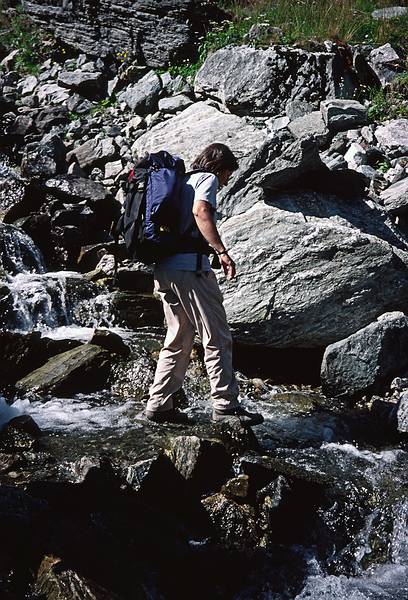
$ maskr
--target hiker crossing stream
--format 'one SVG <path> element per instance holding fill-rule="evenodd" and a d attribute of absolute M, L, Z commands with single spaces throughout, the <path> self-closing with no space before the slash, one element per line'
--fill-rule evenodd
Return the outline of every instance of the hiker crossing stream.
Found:
<path fill-rule="evenodd" d="M 243 600 L 408 600 L 408 547 L 407 516 L 408 453 L 402 440 L 388 433 L 387 424 L 377 420 L 363 407 L 351 408 L 346 401 L 336 404 L 308 385 L 276 384 L 238 372 L 243 403 L 265 415 L 265 423 L 254 430 L 259 446 L 234 441 L 229 475 L 256 486 L 240 499 L 238 494 L 233 503 L 235 511 L 248 510 L 237 540 L 233 514 L 225 510 L 225 528 L 217 539 L 199 532 L 198 522 L 186 524 L 190 538 L 182 556 L 201 567 L 213 567 L 217 556 L 226 565 L 220 548 L 226 548 L 233 568 L 225 571 L 218 583 L 210 576 L 203 588 L 209 594 L 221 589 L 219 597 Z M 197 424 L 189 427 L 147 425 L 140 418 L 163 337 L 162 317 L 159 306 L 153 319 L 150 306 L 140 309 L 140 327 L 126 321 L 134 305 L 118 311 L 117 291 L 105 285 L 98 285 L 77 271 L 48 271 L 43 257 L 31 238 L 15 225 L 0 224 L 0 241 L 2 258 L 0 299 L 3 340 L 12 359 L 7 369 L 17 369 L 13 385 L 5 385 L 0 402 L 0 425 L 5 439 L 0 442 L 0 480 L 5 489 L 23 489 L 48 503 L 51 485 L 55 486 L 54 509 L 65 510 L 57 491 L 59 485 L 69 491 L 89 480 L 92 469 L 98 485 L 113 493 L 106 468 L 137 494 L 144 487 L 140 464 L 154 477 L 153 464 L 160 474 L 159 452 L 168 436 L 195 436 L 206 440 L 221 435 L 209 423 L 211 409 L 208 384 L 196 344 L 181 401 Z M 33 444 L 27 432 L 18 446 L 8 425 L 14 419 L 30 416 L 42 432 Z M 151 598 L 175 597 L 157 592 L 157 586 L 165 586 L 146 565 L 142 583 Z M 111 581 L 121 580 L 129 598 L 131 577 L 123 564 Z M 83 347 L 95 351 L 81 372 L 76 362 Z M 35 599 L 28 577 L 19 580 L 27 598 Z M 248 553 L 247 569 L 238 576 L 235 571 Z M 43 366 L 64 353 L 65 359 L 53 364 L 52 373 Z M 163 532 L 165 543 L 171 547 L 172 534 Z M 104 508 L 98 508 L 101 520 L 105 519 Z M 211 486 L 200 492 L 218 492 Z"/>

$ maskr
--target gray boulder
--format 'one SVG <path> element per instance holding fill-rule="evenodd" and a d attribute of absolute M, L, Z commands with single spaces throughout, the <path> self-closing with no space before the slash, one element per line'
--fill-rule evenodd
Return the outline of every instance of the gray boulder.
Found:
<path fill-rule="evenodd" d="M 286 113 L 290 120 L 293 120 L 302 117 L 315 110 L 315 106 L 308 102 L 301 100 L 293 100 L 287 102 L 285 107 Z"/>
<path fill-rule="evenodd" d="M 234 115 L 226 114 L 204 102 L 198 102 L 189 107 L 176 116 L 169 120 L 158 124 L 149 131 L 140 136 L 132 146 L 132 153 L 136 156 L 142 156 L 146 152 L 155 152 L 161 149 L 165 148 L 170 152 L 181 156 L 187 163 L 192 161 L 200 151 L 209 144 L 217 141 L 227 144 L 240 159 L 251 154 L 255 148 L 261 145 L 267 138 L 266 134 Z"/>
<path fill-rule="evenodd" d="M 79 69 L 72 71 L 61 71 L 58 77 L 58 84 L 62 87 L 67 88 L 89 99 L 96 99 L 101 97 L 106 88 L 106 80 L 102 73 L 98 72 L 89 72 Z"/>
<path fill-rule="evenodd" d="M 118 102 L 124 102 L 133 111 L 139 114 L 144 115 L 155 112 L 157 110 L 159 94 L 160 94 L 162 88 L 161 79 L 154 71 L 151 71 L 134 84 L 129 86 L 122 92 L 118 96 Z"/>
<path fill-rule="evenodd" d="M 159 110 L 169 113 L 175 113 L 186 108 L 192 104 L 192 100 L 187 96 L 183 94 L 180 94 L 175 96 L 161 99 L 158 104 Z"/>
<path fill-rule="evenodd" d="M 284 133 L 281 138 L 266 139 L 259 149 L 241 161 L 239 170 L 228 187 L 221 193 L 219 201 L 219 210 L 223 216 L 230 216 L 242 213 L 250 208 L 258 201 L 262 199 L 264 191 L 278 190 L 291 187 L 302 175 L 321 170 L 323 165 L 319 156 L 318 146 L 315 140 L 309 138 L 296 140 Z"/>
<path fill-rule="evenodd" d="M 304 138 L 312 135 L 318 142 L 319 146 L 323 145 L 328 142 L 329 133 L 328 129 L 320 111 L 314 111 L 302 116 L 301 116 L 289 123 L 288 128 L 295 138 Z"/>
<path fill-rule="evenodd" d="M 363 200 L 344 202 L 343 198 L 312 192 L 291 191 L 287 193 L 268 194 L 260 198 L 253 197 L 256 204 L 242 213 L 227 219 L 221 226 L 222 237 L 237 264 L 238 278 L 230 282 L 220 281 L 228 318 L 237 338 L 247 343 L 262 344 L 272 347 L 323 347 L 347 336 L 371 322 L 380 314 L 389 310 L 400 310 L 405 306 L 408 289 L 408 253 L 396 248 L 401 243 L 384 221 L 384 216 Z"/>
<path fill-rule="evenodd" d="M 66 102 L 70 98 L 70 93 L 67 89 L 60 86 L 56 83 L 45 83 L 38 86 L 35 91 L 35 95 L 38 99 L 39 104 L 45 106 L 52 104 L 61 104 Z"/>
<path fill-rule="evenodd" d="M 18 90 L 22 97 L 33 93 L 38 84 L 38 80 L 36 76 L 32 75 L 28 75 L 28 76 L 21 80 L 18 85 Z"/>
<path fill-rule="evenodd" d="M 309 102 L 315 102 L 321 99 L 335 96 L 332 74 L 332 66 L 334 54 L 323 52 L 309 53 L 297 48 L 295 49 L 282 46 L 273 46 L 264 50 L 246 46 L 228 46 L 209 55 L 197 74 L 195 81 L 195 92 L 216 98 L 226 105 L 230 111 L 239 114 L 259 114 L 277 115 L 282 113 L 282 105 L 289 100 L 299 100 Z"/>
<path fill-rule="evenodd" d="M 379 80 L 383 86 L 394 80 L 397 75 L 402 71 L 402 62 L 399 56 L 392 46 L 388 43 L 380 47 L 372 50 L 369 56 L 369 63 Z"/>
<path fill-rule="evenodd" d="M 350 336 L 327 347 L 322 361 L 321 374 L 322 384 L 324 393 L 330 396 L 352 396 L 382 392 L 395 376 L 399 374 L 408 367 L 408 318 L 402 312 L 392 312 L 381 315 L 377 320 Z"/>
<path fill-rule="evenodd" d="M 35 391 L 39 393 L 52 393 L 63 397 L 77 392 L 92 391 L 104 388 L 110 371 L 110 353 L 98 346 L 91 344 L 84 344 L 78 347 L 53 357 L 42 366 L 21 379 L 16 384 L 17 389 L 21 391 Z"/>
<path fill-rule="evenodd" d="M 78 202 L 84 200 L 88 200 L 94 202 L 104 201 L 108 199 L 109 194 L 103 185 L 90 179 L 79 177 L 72 175 L 61 175 L 48 179 L 45 183 L 45 188 L 55 197 L 67 202 Z"/>
<path fill-rule="evenodd" d="M 45 133 L 51 130 L 52 127 L 68 123 L 68 109 L 64 106 L 50 106 L 41 110 L 36 114 L 35 119 L 35 125 L 37 129 L 40 133 Z"/>
<path fill-rule="evenodd" d="M 353 100 L 345 100 L 338 99 L 334 100 L 326 100 L 320 103 L 320 108 L 324 121 L 331 132 L 332 131 L 344 131 L 364 125 L 367 123 L 367 110 L 360 102 Z"/>
<path fill-rule="evenodd" d="M 377 127 L 375 131 L 375 136 L 379 146 L 383 151 L 388 153 L 390 157 L 408 156 L 408 119 L 397 119 L 385 122 L 383 125 Z"/>
<path fill-rule="evenodd" d="M 101 140 L 92 139 L 76 147 L 67 154 L 67 162 L 76 161 L 81 168 L 89 171 L 95 167 L 102 166 L 106 163 L 118 157 L 118 151 L 114 143 L 112 138 L 105 138 Z"/>
<path fill-rule="evenodd" d="M 43 139 L 42 143 L 33 147 L 30 145 L 25 148 L 21 165 L 21 170 L 23 175 L 31 177 L 50 177 L 62 172 L 65 170 L 65 163 L 66 151 L 65 146 L 61 139 L 55 135 L 48 135 Z"/>
<path fill-rule="evenodd" d="M 210 21 L 218 21 L 225 17 L 225 13 L 218 8 L 215 3 L 198 0 L 163 0 L 157 3 L 150 0 L 136 0 L 126 3 L 97 3 L 85 7 L 69 1 L 61 4 L 60 0 L 50 0 L 45 3 L 41 0 L 28 0 L 24 4 L 25 11 L 38 23 L 53 33 L 55 38 L 67 45 L 88 55 L 102 57 L 110 54 L 117 59 L 118 51 L 127 50 L 129 56 L 135 58 L 139 64 L 146 64 L 152 67 L 163 67 L 169 64 L 176 64 L 182 60 L 196 58 L 198 40 L 209 28 Z"/>
<path fill-rule="evenodd" d="M 408 210 L 408 176 L 402 180 L 398 181 L 380 193 L 380 196 L 383 201 L 384 206 L 389 213 L 395 215 L 400 215 L 407 214 Z"/>

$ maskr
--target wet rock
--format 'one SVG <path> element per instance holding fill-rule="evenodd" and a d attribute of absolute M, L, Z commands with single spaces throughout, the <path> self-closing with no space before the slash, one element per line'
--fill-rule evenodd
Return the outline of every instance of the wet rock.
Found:
<path fill-rule="evenodd" d="M 114 252 L 114 244 L 116 243 L 110 241 L 110 242 L 88 245 L 81 248 L 77 263 L 78 268 L 81 272 L 85 273 L 94 270 L 97 266 L 100 260 L 105 256 L 107 252 Z"/>
<path fill-rule="evenodd" d="M 62 87 L 68 88 L 74 92 L 79 94 L 89 100 L 97 99 L 103 96 L 106 86 L 106 80 L 102 73 L 98 72 L 88 72 L 81 69 L 77 69 L 73 71 L 61 71 L 58 76 L 58 84 Z"/>
<path fill-rule="evenodd" d="M 315 193 L 293 192 L 264 195 L 247 211 L 227 219 L 220 227 L 223 239 L 240 268 L 239 278 L 227 284 L 220 280 L 229 322 L 238 340 L 275 347 L 321 347 L 344 338 L 370 323 L 381 312 L 404 309 L 408 289 L 407 254 L 395 248 L 400 245 L 389 228 L 384 228 L 383 216 L 362 200 L 346 204 L 338 197 Z"/>
<path fill-rule="evenodd" d="M 45 556 L 42 561 L 38 571 L 37 579 L 34 586 L 35 593 L 45 600 L 72 600 L 75 598 L 81 598 L 81 600 L 119 600 L 119 596 L 101 586 L 83 575 L 75 571 L 70 565 L 66 564 L 60 559 L 53 556 Z"/>
<path fill-rule="evenodd" d="M 153 273 L 149 270 L 145 268 L 144 269 L 136 268 L 129 268 L 123 267 L 118 269 L 116 283 L 119 289 L 123 291 L 132 291 L 144 294 L 152 294 L 154 285 L 153 278 Z"/>
<path fill-rule="evenodd" d="M 133 111 L 139 114 L 144 115 L 155 112 L 157 109 L 159 96 L 161 89 L 161 81 L 159 77 L 154 71 L 151 71 L 134 84 L 129 86 L 122 92 L 118 96 L 118 102 L 124 102 Z"/>
<path fill-rule="evenodd" d="M 27 415 L 22 415 L 13 418 L 4 425 L 0 432 L 0 451 L 12 454 L 19 452 L 26 452 L 35 451 L 39 449 L 38 439 L 41 434 L 41 430 L 32 418 Z"/>
<path fill-rule="evenodd" d="M 308 53 L 300 49 L 294 49 L 282 46 L 273 46 L 265 50 L 244 46 L 228 46 L 209 55 L 197 74 L 195 81 L 195 92 L 216 98 L 226 105 L 231 112 L 239 114 L 249 114 L 275 115 L 282 113 L 282 104 L 289 100 L 315 101 L 334 95 L 334 85 L 331 77 L 332 71 L 333 54 L 324 52 L 316 53 Z"/>
<path fill-rule="evenodd" d="M 395 215 L 405 215 L 408 211 L 408 177 L 407 177 L 395 183 L 380 193 L 380 196 L 383 201 L 384 206 L 389 213 Z"/>
<path fill-rule="evenodd" d="M 201 439 L 196 436 L 180 436 L 171 439 L 166 453 L 177 470 L 182 476 L 186 480 L 190 483 L 193 488 L 201 491 L 218 490 L 227 477 L 232 467 L 232 459 L 228 454 L 224 445 L 217 440 L 205 439 Z"/>
<path fill-rule="evenodd" d="M 202 503 L 209 516 L 214 527 L 216 536 L 221 543 L 226 549 L 244 551 L 250 551 L 254 549 L 258 542 L 258 534 L 256 524 L 254 509 L 248 505 L 238 504 L 220 493 L 218 493 L 204 499 Z"/>
<path fill-rule="evenodd" d="M 250 484 L 248 475 L 242 474 L 230 480 L 222 486 L 221 491 L 226 497 L 231 498 L 237 502 L 243 501 L 247 499 L 249 494 L 249 488 Z"/>
<path fill-rule="evenodd" d="M 328 396 L 352 396 L 382 392 L 390 383 L 393 378 L 402 372 L 408 367 L 408 318 L 402 312 L 392 312 L 384 314 L 374 322 L 345 339 L 330 345 L 326 350 L 322 361 L 321 374 L 323 390 Z"/>
<path fill-rule="evenodd" d="M 375 131 L 375 135 L 380 149 L 387 153 L 390 157 L 394 158 L 400 156 L 404 156 L 408 155 L 408 119 L 398 119 L 394 120 L 388 121 L 382 125 L 378 126 Z"/>
<path fill-rule="evenodd" d="M 112 296 L 111 303 L 112 309 L 118 325 L 124 325 L 128 327 L 137 329 L 139 327 L 147 325 L 163 325 L 163 315 L 161 302 L 151 296 L 126 292 L 117 292 Z"/>
<path fill-rule="evenodd" d="M 65 170 L 65 163 L 66 151 L 65 146 L 61 139 L 56 135 L 50 135 L 46 138 L 44 138 L 42 142 L 34 147 L 26 146 L 23 157 L 21 167 L 22 173 L 29 177 L 50 177 L 62 172 Z"/>
<path fill-rule="evenodd" d="M 325 100 L 321 103 L 320 108 L 324 121 L 331 132 L 332 131 L 345 131 L 362 125 L 366 125 L 367 121 L 367 109 L 359 102 L 352 100 L 343 100 L 337 99 L 335 100 Z"/>
<path fill-rule="evenodd" d="M 132 148 L 132 153 L 137 156 L 142 156 L 144 152 L 155 152 L 165 147 L 169 152 L 180 156 L 188 163 L 192 161 L 200 151 L 215 140 L 225 143 L 241 158 L 247 156 L 267 139 L 265 134 L 236 116 L 220 112 L 218 109 L 203 102 L 198 102 L 189 107 L 173 118 L 157 125 L 137 139 Z"/>
<path fill-rule="evenodd" d="M 399 433 L 408 434 L 408 392 L 404 391 L 400 396 L 396 409 L 397 429 Z"/>
<path fill-rule="evenodd" d="M 39 365 L 44 360 L 44 356 L 40 349 L 40 344 L 41 334 L 37 332 L 26 333 L 26 334 L 2 330 L 0 333 L 1 346 L 0 344 L 0 380 L 2 385 L 11 384 L 29 372 L 33 367 Z M 2 307 L 4 316 L 4 306 L 1 299 L 0 304 Z"/>
<path fill-rule="evenodd" d="M 402 61 L 397 53 L 391 45 L 388 43 L 372 50 L 369 56 L 369 63 L 382 85 L 384 86 L 388 83 L 392 82 L 395 78 L 403 69 Z"/>
<path fill-rule="evenodd" d="M 277 511 L 282 505 L 290 489 L 290 485 L 287 479 L 283 476 L 279 476 L 258 491 L 256 496 L 258 508 L 258 526 L 261 532 L 260 546 L 266 546 L 273 541 L 274 535 L 274 528 L 277 516 Z"/>
<path fill-rule="evenodd" d="M 17 382 L 16 387 L 21 391 L 36 391 L 40 393 L 54 393 L 63 397 L 76 392 L 93 391 L 104 388 L 110 369 L 110 353 L 96 345 L 86 344 L 53 357 L 42 366 Z"/>
<path fill-rule="evenodd" d="M 130 349 L 119 335 L 113 332 L 106 329 L 95 329 L 92 337 L 90 343 L 101 347 L 109 351 L 117 354 L 121 356 L 129 356 L 130 352 Z"/>

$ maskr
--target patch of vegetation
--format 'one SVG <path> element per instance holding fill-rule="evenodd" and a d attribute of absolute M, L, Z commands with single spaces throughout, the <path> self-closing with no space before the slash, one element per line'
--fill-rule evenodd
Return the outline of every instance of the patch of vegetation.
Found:
<path fill-rule="evenodd" d="M 247 22 L 247 30 L 255 23 L 261 23 L 282 29 L 284 43 L 300 43 L 312 40 L 322 41 L 327 39 L 338 40 L 349 43 L 363 43 L 382 44 L 387 42 L 396 43 L 406 48 L 408 44 L 408 15 L 388 20 L 377 20 L 372 18 L 371 14 L 373 10 L 397 4 L 392 0 L 275 0 L 271 2 L 267 0 L 219 0 L 219 5 L 231 15 L 231 20 L 236 23 Z M 260 42 L 268 43 L 266 38 Z"/>
<path fill-rule="evenodd" d="M 96 114 L 101 113 L 107 109 L 111 107 L 113 107 L 117 106 L 117 102 L 116 98 L 112 97 L 108 98 L 105 98 L 99 101 L 98 102 L 95 106 L 90 109 L 89 113 L 91 116 L 95 116 Z"/>
<path fill-rule="evenodd" d="M 52 49 L 52 43 L 51 38 L 44 33 L 23 11 L 21 7 L 10 9 L 7 0 L 0 0 L 0 42 L 2 46 L 7 53 L 17 49 L 18 53 L 16 60 L 15 68 L 22 74 L 38 74 L 40 63 L 47 59 Z"/>
<path fill-rule="evenodd" d="M 368 110 L 368 115 L 370 120 L 380 122 L 389 119 L 404 118 L 408 118 L 408 71 L 396 77 L 394 81 L 390 84 L 388 88 L 382 89 L 372 90 L 370 98 L 370 106 Z"/>
<path fill-rule="evenodd" d="M 372 10 L 396 4 L 392 0 L 275 0 L 219 0 L 218 4 L 231 16 L 220 24 L 212 22 L 212 27 L 203 38 L 199 47 L 197 62 L 185 61 L 168 69 L 172 76 L 180 75 L 186 78 L 193 78 L 209 53 L 230 44 L 240 44 L 245 43 L 258 47 L 266 47 L 273 43 L 308 45 L 312 42 L 330 39 L 334 41 L 350 43 L 363 43 L 377 45 L 389 42 L 408 52 L 408 15 L 388 20 L 376 20 L 371 17 Z M 253 26 L 257 26 L 257 33 L 252 40 L 247 36 Z"/>

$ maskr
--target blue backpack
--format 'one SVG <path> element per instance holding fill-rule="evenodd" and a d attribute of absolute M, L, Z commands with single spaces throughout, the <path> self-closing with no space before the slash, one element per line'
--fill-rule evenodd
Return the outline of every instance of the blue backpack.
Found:
<path fill-rule="evenodd" d="M 126 189 L 126 196 L 122 212 L 114 228 L 114 238 L 123 236 L 129 257 L 149 265 L 177 253 L 195 253 L 199 256 L 210 253 L 210 247 L 199 232 L 194 222 L 186 229 L 184 220 L 186 212 L 181 205 L 182 200 L 181 189 L 186 173 L 183 160 L 164 151 L 149 155 L 137 163 L 129 174 Z"/>

